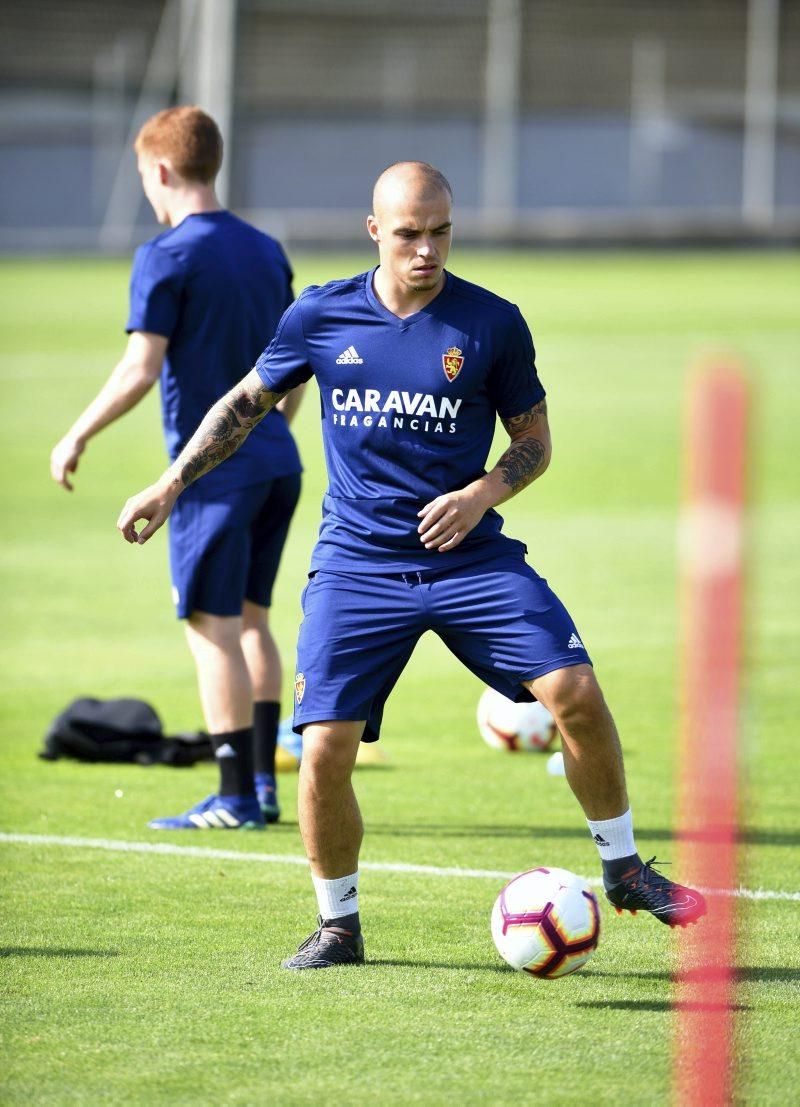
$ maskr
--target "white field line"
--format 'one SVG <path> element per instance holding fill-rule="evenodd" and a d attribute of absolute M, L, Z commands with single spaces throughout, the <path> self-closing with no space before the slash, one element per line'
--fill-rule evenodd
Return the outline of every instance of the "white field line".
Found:
<path fill-rule="evenodd" d="M 45 835 L 0 833 L 0 843 L 92 849 L 116 852 L 172 856 L 306 867 L 307 859 L 301 855 L 270 854 L 158 843 Z M 360 861 L 359 869 L 369 871 L 408 874 L 443 878 L 487 879 L 507 881 L 519 874 L 511 871 L 432 866 L 397 862 L 378 862 Z M 744 899 L 800 902 L 800 892 L 740 888 L 734 889 L 703 889 L 707 894 L 731 896 Z M 588 884 L 599 887 L 603 881 L 596 877 L 584 877 Z"/>

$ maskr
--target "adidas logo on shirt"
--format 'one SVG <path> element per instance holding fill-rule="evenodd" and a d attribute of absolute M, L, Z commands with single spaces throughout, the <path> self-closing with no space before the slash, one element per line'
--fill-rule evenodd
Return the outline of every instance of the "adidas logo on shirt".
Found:
<path fill-rule="evenodd" d="M 336 360 L 336 364 L 363 364 L 363 360 L 358 354 L 354 346 L 350 345 L 346 350 L 342 352 Z"/>
<path fill-rule="evenodd" d="M 570 638 L 568 644 L 568 649 L 584 649 L 583 643 L 577 635 L 578 634 L 573 633 Z"/>

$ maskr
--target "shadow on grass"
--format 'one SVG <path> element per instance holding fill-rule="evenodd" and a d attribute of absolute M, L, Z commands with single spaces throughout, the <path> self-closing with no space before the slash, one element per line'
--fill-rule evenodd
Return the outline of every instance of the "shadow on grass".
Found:
<path fill-rule="evenodd" d="M 415 960 L 397 958 L 369 957 L 367 965 L 377 967 L 402 967 L 452 971 L 475 971 L 496 974 L 517 974 L 506 965 L 469 962 L 438 962 L 420 958 Z M 722 1004 L 686 1002 L 676 1003 L 666 1000 L 584 1001 L 578 1002 L 576 1006 L 591 1008 L 609 1008 L 623 1010 L 650 1010 L 655 1011 L 682 1010 L 700 1010 L 709 1011 L 722 1009 Z M 741 967 L 735 971 L 735 981 L 762 982 L 780 981 L 784 982 L 800 979 L 800 970 L 771 968 Z M 669 972 L 622 972 L 618 973 L 586 969 L 575 975 L 580 978 L 622 978 L 671 982 L 672 978 Z M 733 1004 L 728 1008 L 737 1011 L 750 1010 L 749 1005 Z M 684 979 L 690 982 L 693 978 L 693 974 L 686 974 Z"/>
<path fill-rule="evenodd" d="M 800 980 L 800 969 L 784 967 L 768 966 L 770 967 L 740 967 L 735 970 L 735 978 L 737 982 L 783 982 Z"/>
<path fill-rule="evenodd" d="M 423 823 L 378 823 L 367 821 L 365 827 L 365 835 L 382 835 L 403 837 L 472 838 L 481 837 L 539 839 L 555 839 L 578 838 L 585 842 L 588 832 L 580 827 L 572 827 L 558 828 L 550 826 L 507 826 L 495 824 Z M 644 832 L 636 830 L 640 837 L 644 837 Z"/>
<path fill-rule="evenodd" d="M 369 821 L 366 826 L 366 834 L 393 835 L 407 837 L 435 835 L 444 838 L 460 838 L 484 837 L 538 839 L 575 839 L 586 840 L 587 830 L 581 826 L 560 827 L 531 825 L 525 826 L 507 826 L 495 824 L 421 823 L 378 823 Z M 793 846 L 800 845 L 800 831 L 779 831 L 745 827 L 740 829 L 737 839 L 739 843 L 753 845 Z M 707 835 L 697 835 L 661 827 L 653 828 L 637 826 L 636 837 L 643 843 L 645 852 L 647 841 L 672 843 L 681 840 L 709 840 Z"/>
<path fill-rule="evenodd" d="M 101 950 L 54 947 L 0 947 L 0 957 L 33 957 L 56 958 L 105 957 L 115 957 L 120 955 L 118 950 Z"/>
<path fill-rule="evenodd" d="M 753 1009 L 745 1004 L 725 1004 L 684 1002 L 678 1003 L 673 1003 L 669 1001 L 647 1000 L 623 1000 L 609 1001 L 599 1000 L 597 1001 L 577 1001 L 574 1006 L 587 1009 L 594 1009 L 630 1011 L 638 1013 L 644 1011 L 662 1012 L 679 1011 L 710 1011 L 728 1010 L 740 1012 Z"/>
<path fill-rule="evenodd" d="M 690 970 L 689 972 L 674 975 L 667 971 L 616 972 L 592 969 L 585 969 L 580 972 L 582 977 L 597 977 L 643 979 L 670 981 L 674 979 L 689 983 L 694 982 L 708 982 L 710 969 Z M 756 983 L 787 982 L 800 980 L 800 969 L 787 967 L 765 966 L 740 966 L 733 969 L 735 983 L 750 982 Z"/>
<path fill-rule="evenodd" d="M 493 964 L 468 962 L 452 963 L 436 962 L 423 959 L 377 958 L 369 956 L 367 962 L 367 966 L 381 967 L 401 967 L 435 969 L 450 971 L 479 971 L 506 974 L 513 973 L 514 970 L 502 964 Z"/>

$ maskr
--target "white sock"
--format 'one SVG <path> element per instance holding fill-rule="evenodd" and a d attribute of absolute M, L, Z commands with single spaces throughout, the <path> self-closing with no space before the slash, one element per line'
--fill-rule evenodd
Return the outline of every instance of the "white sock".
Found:
<path fill-rule="evenodd" d="M 587 820 L 588 826 L 602 860 L 609 861 L 632 855 L 637 853 L 633 833 L 631 808 L 617 818 L 602 820 Z"/>
<path fill-rule="evenodd" d="M 311 875 L 317 897 L 320 916 L 326 921 L 342 917 L 358 912 L 358 884 L 359 874 L 357 873 L 332 880 L 328 880 Z"/>

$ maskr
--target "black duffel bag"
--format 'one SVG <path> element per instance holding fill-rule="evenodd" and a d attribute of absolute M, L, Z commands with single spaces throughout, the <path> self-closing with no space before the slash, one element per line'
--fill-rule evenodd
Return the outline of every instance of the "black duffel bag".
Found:
<path fill-rule="evenodd" d="M 133 762 L 146 765 L 156 763 L 184 767 L 213 758 L 212 744 L 207 735 L 199 731 L 166 737 L 159 716 L 152 706 L 145 701 L 129 698 L 102 700 L 84 696 L 75 700 L 54 719 L 44 739 L 44 747 L 38 756 L 45 760 L 56 760 L 64 756 L 88 762 Z"/>

